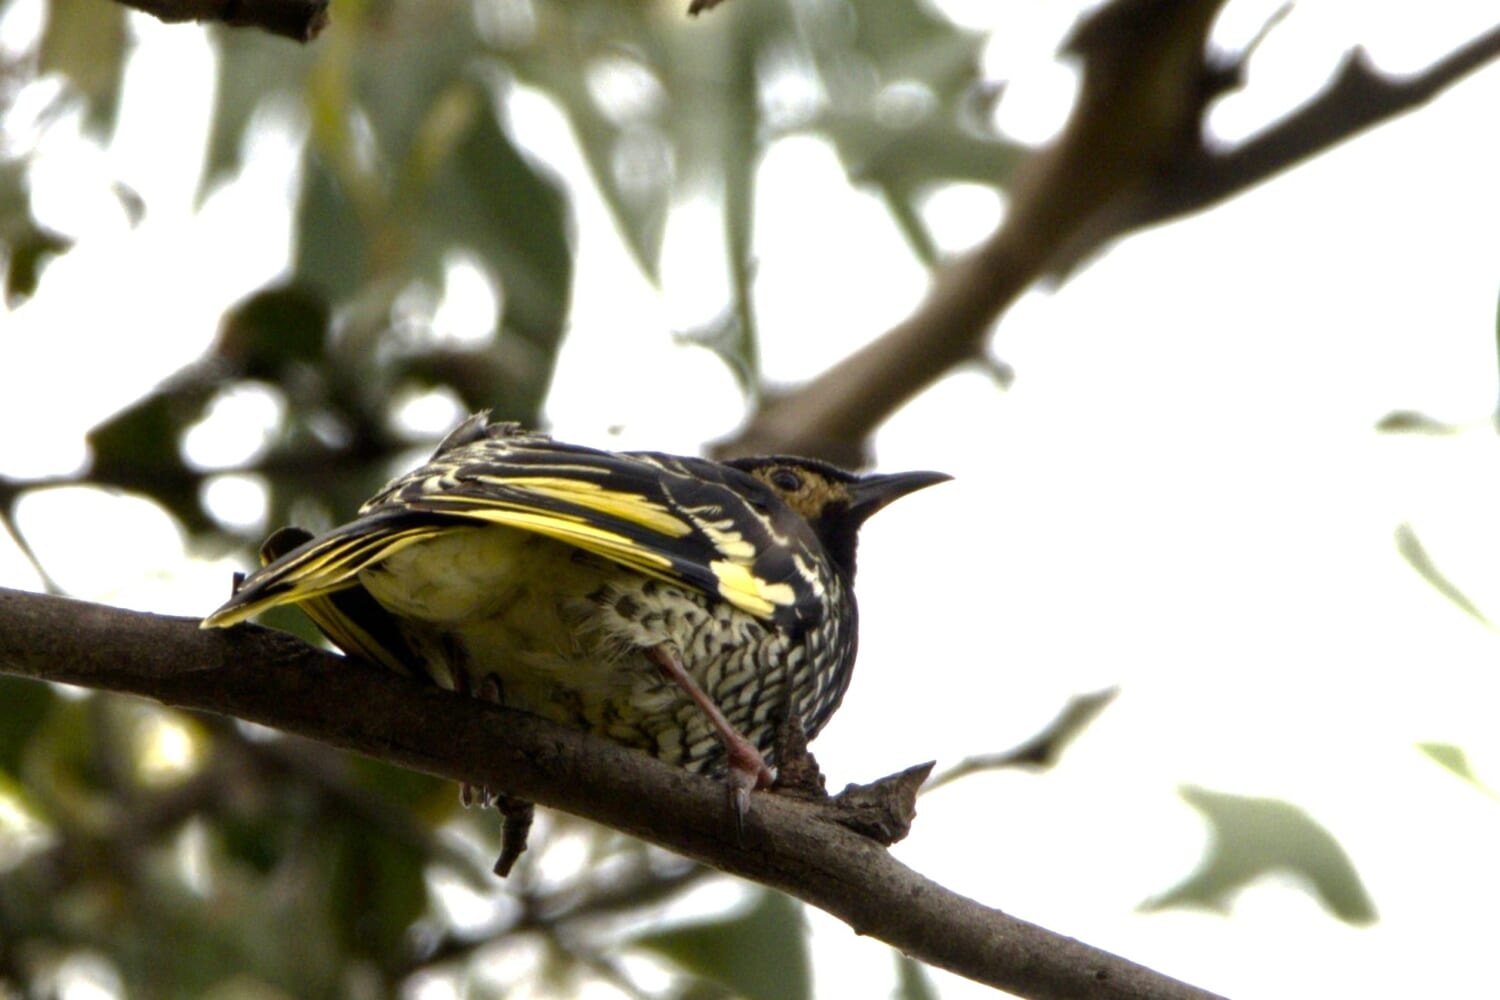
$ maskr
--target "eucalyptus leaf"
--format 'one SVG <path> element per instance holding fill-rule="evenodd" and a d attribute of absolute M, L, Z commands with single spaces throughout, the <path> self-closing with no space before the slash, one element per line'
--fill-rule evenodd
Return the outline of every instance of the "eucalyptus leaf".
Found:
<path fill-rule="evenodd" d="M 1495 791 L 1482 782 L 1474 771 L 1466 753 L 1462 748 L 1452 744 L 1435 742 L 1424 742 L 1416 745 L 1419 750 L 1436 763 L 1492 798 L 1500 797 Z"/>
<path fill-rule="evenodd" d="M 732 919 L 695 925 L 645 935 L 634 940 L 635 945 L 657 953 L 685 971 L 717 983 L 750 1000 L 808 1000 L 811 996 L 811 967 L 800 904 L 782 894 L 764 889 L 757 891 L 755 904 Z"/>
<path fill-rule="evenodd" d="M 1142 910 L 1152 911 L 1175 907 L 1197 907 L 1228 913 L 1233 895 L 1261 877 L 1278 874 L 1293 874 L 1338 918 L 1350 924 L 1371 924 L 1376 918 L 1376 909 L 1346 852 L 1330 832 L 1298 807 L 1280 800 L 1240 796 L 1186 785 L 1180 792 L 1184 800 L 1202 813 L 1213 832 L 1204 858 L 1193 872 L 1174 887 L 1142 904 Z"/>
<path fill-rule="evenodd" d="M 1496 627 L 1477 605 L 1441 571 L 1418 537 L 1411 525 L 1404 522 L 1396 527 L 1395 538 L 1398 553 L 1430 586 L 1459 609 L 1490 629 Z"/>
<path fill-rule="evenodd" d="M 113 130 L 118 111 L 125 59 L 128 47 L 125 6 L 112 3 L 102 4 L 89 0 L 47 0 L 45 25 L 42 33 L 38 68 L 42 74 L 58 73 L 70 82 L 74 91 L 85 103 L 87 124 L 97 131 L 106 134 Z"/>

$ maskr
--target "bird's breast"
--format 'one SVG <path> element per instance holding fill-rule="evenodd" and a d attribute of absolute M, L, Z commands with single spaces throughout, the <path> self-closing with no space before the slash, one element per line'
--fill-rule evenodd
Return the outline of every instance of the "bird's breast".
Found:
<path fill-rule="evenodd" d="M 743 735 L 767 754 L 773 753 L 777 724 L 794 709 L 814 733 L 834 707 L 852 652 L 851 638 L 832 625 L 791 633 L 705 593 L 657 580 L 539 535 L 502 527 L 460 528 L 410 545 L 360 574 L 360 581 L 376 600 L 398 617 L 414 648 L 421 649 L 429 673 L 443 686 L 477 692 L 484 677 L 493 677 L 504 704 L 588 730 L 696 769 L 716 769 L 722 750 L 707 720 L 644 654 L 647 649 L 665 644 L 677 650 L 687 671 Z"/>

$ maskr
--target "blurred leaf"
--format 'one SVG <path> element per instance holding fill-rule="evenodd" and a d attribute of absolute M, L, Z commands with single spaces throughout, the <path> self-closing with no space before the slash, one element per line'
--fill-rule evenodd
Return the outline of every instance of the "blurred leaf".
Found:
<path fill-rule="evenodd" d="M 414 238 L 417 271 L 437 283 L 448 253 L 463 247 L 491 269 L 502 292 L 502 330 L 492 349 L 502 377 L 489 403 L 508 419 L 536 422 L 564 331 L 571 292 L 573 265 L 567 206 L 560 185 L 521 155 L 486 102 L 462 140 L 435 171 L 416 208 L 420 227 Z"/>
<path fill-rule="evenodd" d="M 1447 435 L 1456 433 L 1461 429 L 1419 412 L 1399 410 L 1386 414 L 1376 425 L 1377 431 L 1384 433 L 1412 433 L 1432 435 Z"/>
<path fill-rule="evenodd" d="M 315 365 L 322 361 L 327 347 L 331 314 L 329 303 L 312 290 L 292 283 L 264 287 L 233 306 L 225 314 L 212 350 L 246 376 L 279 384 L 284 380 L 286 366 L 295 363 Z"/>
<path fill-rule="evenodd" d="M 377 4 L 337 23 L 338 40 L 318 62 L 308 80 L 308 99 L 313 125 L 294 230 L 293 272 L 301 285 L 328 295 L 344 319 L 337 348 L 345 354 L 331 374 L 336 409 L 357 425 L 379 415 L 403 375 L 417 369 L 406 346 L 392 339 L 392 309 L 402 291 L 420 286 L 440 288 L 450 259 L 466 250 L 488 268 L 502 299 L 502 329 L 485 361 L 466 371 L 460 393 L 470 406 L 491 406 L 512 418 L 536 421 L 560 343 L 571 294 L 572 254 L 567 207 L 561 186 L 519 153 L 498 120 L 491 89 L 473 62 L 480 53 L 469 4 L 445 0 L 427 4 Z M 407 313 L 406 320 L 420 328 L 424 317 Z"/>
<path fill-rule="evenodd" d="M 1462 748 L 1452 744 L 1432 742 L 1416 744 L 1419 750 L 1439 765 L 1493 798 L 1499 797 L 1495 791 L 1480 781 L 1471 766 L 1466 753 Z"/>
<path fill-rule="evenodd" d="M 90 699 L 77 701 L 58 698 L 31 729 L 20 761 L 21 777 L 47 806 L 49 813 L 69 824 L 92 830 L 106 821 L 113 813 L 113 801 L 103 792 L 107 784 L 99 766 L 101 745 L 107 738 L 90 715 L 93 699 L 104 696 L 94 695 Z"/>
<path fill-rule="evenodd" d="M 458 801 L 457 787 L 453 782 L 409 769 L 362 757 L 354 757 L 350 763 L 354 774 L 360 784 L 378 796 L 378 800 L 394 810 L 419 812 L 437 800 L 450 804 Z"/>
<path fill-rule="evenodd" d="M 673 146 L 667 132 L 675 113 L 669 84 L 658 75 L 670 66 L 669 36 L 681 27 L 679 13 L 649 4 L 596 3 L 538 5 L 534 11 L 539 22 L 530 39 L 540 44 L 521 44 L 522 38 L 500 39 L 501 51 L 523 80 L 550 93 L 566 111 L 592 177 L 638 265 L 652 281 L 659 279 L 660 249 L 675 176 Z"/>
<path fill-rule="evenodd" d="M 204 167 L 198 194 L 200 201 L 218 183 L 242 167 L 246 134 L 257 113 L 273 107 L 289 113 L 299 106 L 307 72 L 318 55 L 316 46 L 294 46 L 265 33 L 215 25 L 207 30 L 217 52 L 214 103 Z"/>
<path fill-rule="evenodd" d="M 1233 895 L 1260 877 L 1277 873 L 1297 874 L 1328 909 L 1350 924 L 1368 924 L 1377 919 L 1374 905 L 1347 855 L 1333 836 L 1302 810 L 1284 801 L 1232 795 L 1186 785 L 1180 792 L 1185 801 L 1200 811 L 1211 825 L 1213 833 L 1204 858 L 1194 872 L 1172 889 L 1141 904 L 1144 912 L 1189 905 L 1228 913 Z"/>
<path fill-rule="evenodd" d="M 812 122 L 813 129 L 826 132 L 837 147 L 851 178 L 879 188 L 919 256 L 931 262 L 930 243 L 913 203 L 922 190 L 939 182 L 965 180 L 1002 187 L 1027 151 L 995 133 L 988 116 L 998 90 L 980 74 L 984 34 L 957 26 L 921 0 L 882 0 L 852 5 L 852 31 L 841 6 L 833 5 L 798 7 L 799 21 L 828 98 L 826 108 Z"/>
<path fill-rule="evenodd" d="M 369 234 L 349 197 L 330 172 L 324 161 L 309 150 L 302 167 L 302 186 L 295 220 L 292 271 L 297 282 L 336 302 L 350 298 L 362 288 L 371 271 Z"/>
<path fill-rule="evenodd" d="M 18 773 L 22 757 L 30 741 L 57 699 L 53 690 L 46 684 L 14 677 L 0 676 L 0 744 L 0 770 L 14 775 Z"/>
<path fill-rule="evenodd" d="M 43 267 L 49 259 L 64 252 L 72 245 L 72 241 L 40 225 L 33 216 L 28 172 L 29 158 L 22 156 L 7 159 L 0 153 L 0 259 L 5 265 L 5 301 L 7 306 L 14 306 L 34 293 Z"/>
<path fill-rule="evenodd" d="M 28 219 L 17 221 L 21 224 L 11 226 L 4 240 L 6 254 L 5 299 L 7 306 L 14 307 L 35 293 L 43 266 L 53 258 L 62 254 L 72 247 L 73 241 L 35 224 Z"/>
<path fill-rule="evenodd" d="M 1427 582 L 1445 598 L 1486 627 L 1495 627 L 1479 608 L 1455 585 L 1440 572 L 1420 541 L 1410 524 L 1403 522 L 1395 530 L 1396 547 L 1403 559 Z"/>
<path fill-rule="evenodd" d="M 1059 714 L 1034 736 L 1012 749 L 998 753 L 971 756 L 928 780 L 921 789 L 924 794 L 969 775 L 985 771 L 1016 767 L 1044 770 L 1055 765 L 1062 755 L 1117 696 L 1119 689 L 1114 687 L 1071 698 Z"/>
<path fill-rule="evenodd" d="M 348 819 L 339 824 L 332 849 L 332 898 L 334 918 L 345 949 L 390 966 L 402 961 L 403 946 L 413 924 L 425 912 L 427 899 L 423 870 L 426 858 L 417 850 L 387 837 L 373 836 L 358 820 Z"/>
<path fill-rule="evenodd" d="M 749 910 L 730 920 L 684 927 L 637 938 L 634 943 L 663 956 L 683 970 L 719 983 L 749 1000 L 811 1000 L 811 969 L 800 903 L 772 890 L 757 889 L 757 901 Z"/>
<path fill-rule="evenodd" d="M 494 405 L 496 399 L 503 398 L 513 375 L 496 351 L 488 349 L 455 349 L 437 348 L 417 352 L 398 361 L 395 367 L 402 380 L 414 382 L 423 388 L 447 388 L 458 396 L 466 410 L 473 411 Z"/>
<path fill-rule="evenodd" d="M 255 814 L 231 814 L 221 817 L 214 827 L 227 858 L 245 866 L 257 875 L 269 875 L 285 858 L 290 846 L 284 818 L 259 809 Z"/>
<path fill-rule="evenodd" d="M 197 480 L 188 472 L 179 445 L 186 429 L 201 418 L 212 392 L 205 385 L 184 385 L 178 388 L 167 384 L 90 430 L 86 437 L 92 456 L 90 475 L 95 480 L 143 493 L 161 505 L 195 534 L 212 530 L 216 523 L 202 506 Z"/>
<path fill-rule="evenodd" d="M 762 116 L 756 69 L 791 40 L 785 18 L 787 11 L 756 4 L 737 4 L 715 19 L 716 31 L 679 36 L 669 64 L 668 83 L 675 100 L 670 122 L 683 185 L 687 188 L 718 197 L 732 297 L 725 321 L 710 333 L 691 338 L 720 356 L 747 394 L 759 390 L 760 364 L 753 292 L 755 265 L 753 231 L 756 171 L 769 138 Z"/>
<path fill-rule="evenodd" d="M 894 995 L 895 1000 L 939 1000 L 939 995 L 924 965 L 904 954 L 897 952 L 895 956 L 897 965 L 898 980 Z"/>
<path fill-rule="evenodd" d="M 119 890 L 127 895 L 113 924 L 106 917 L 92 934 L 110 942 L 112 955 L 118 956 L 126 982 L 138 986 L 132 995 L 197 1000 L 232 971 L 250 981 L 272 985 L 299 997 L 336 997 L 349 995 L 336 989 L 349 969 L 349 955 L 340 949 L 323 905 L 328 894 L 329 859 L 315 855 L 316 838 L 286 839 L 292 850 L 269 877 L 244 869 L 211 848 L 201 860 L 207 884 L 189 885 L 180 876 L 181 865 L 169 840 L 163 842 L 145 858 L 137 858 L 133 877 Z"/>
<path fill-rule="evenodd" d="M 41 74 L 57 73 L 65 77 L 85 102 L 88 125 L 106 134 L 112 130 L 117 114 L 127 45 L 126 12 L 122 5 L 113 3 L 102 4 L 94 0 L 49 0 L 41 41 L 38 67 Z"/>

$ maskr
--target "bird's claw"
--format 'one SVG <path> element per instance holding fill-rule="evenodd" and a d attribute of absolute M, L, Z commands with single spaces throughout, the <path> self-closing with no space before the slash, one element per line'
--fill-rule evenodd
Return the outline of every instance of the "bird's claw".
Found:
<path fill-rule="evenodd" d="M 726 740 L 728 754 L 728 771 L 726 781 L 730 804 L 734 817 L 737 843 L 743 845 L 744 821 L 751 808 L 751 792 L 758 789 L 769 788 L 775 781 L 775 771 L 767 765 L 759 751 L 743 737 L 735 740 Z"/>

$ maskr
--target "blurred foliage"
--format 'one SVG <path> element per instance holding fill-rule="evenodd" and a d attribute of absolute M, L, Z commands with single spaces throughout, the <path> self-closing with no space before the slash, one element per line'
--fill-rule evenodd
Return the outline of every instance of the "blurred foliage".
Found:
<path fill-rule="evenodd" d="M 717 204 L 728 293 L 716 320 L 683 335 L 718 353 L 750 398 L 761 391 L 753 300 L 757 168 L 770 144 L 789 135 L 817 136 L 836 151 L 852 183 L 876 193 L 922 263 L 939 256 L 919 208 L 927 194 L 953 181 L 1005 187 L 1023 151 L 994 132 L 991 112 L 1001 88 L 980 71 L 981 34 L 955 25 L 920 0 L 739 0 L 689 21 L 684 0 L 339 0 L 323 37 L 305 48 L 254 31 L 206 30 L 218 62 L 199 196 L 235 182 L 258 136 L 277 129 L 298 143 L 292 241 L 284 274 L 225 309 L 209 351 L 91 430 L 85 482 L 145 494 L 171 513 L 195 541 L 250 547 L 259 540 L 216 518 L 202 497 L 219 469 L 189 462 L 182 442 L 226 398 L 249 391 L 275 400 L 278 417 L 260 449 L 230 470 L 255 474 L 272 525 L 345 516 L 420 444 L 398 419 L 397 403 L 433 391 L 465 408 L 536 424 L 568 322 L 575 251 L 568 190 L 513 128 L 506 111 L 518 85 L 532 87 L 556 103 L 641 273 L 660 281 L 662 241 L 673 209 L 700 197 Z M 494 816 L 462 814 L 447 783 L 223 722 L 0 677 L 0 990 L 58 996 L 79 961 L 102 963 L 128 995 L 158 997 L 389 997 L 435 975 L 478 997 L 601 980 L 629 996 L 809 997 L 810 957 L 798 903 L 757 889 L 744 909 L 653 921 L 690 880 L 637 843 L 546 816 L 515 878 L 502 886 L 487 875 L 499 838 Z M 31 196 L 42 136 L 70 114 L 106 149 L 118 118 L 132 47 L 131 16 L 105 0 L 46 0 L 29 50 L 0 54 L 0 250 L 8 310 L 47 293 L 48 267 L 79 241 L 38 218 Z M 1184 793 L 1213 823 L 1216 843 L 1199 872 L 1149 905 L 1223 905 L 1229 893 L 1269 870 L 1297 871 L 1344 920 L 1371 920 L 1374 910 L 1343 853 L 1327 832 L 1290 805 L 1192 790 Z M 499 301 L 497 327 L 479 342 L 444 340 L 431 327 L 449 270 L 460 261 L 478 266 Z M 614 958 L 621 947 L 665 964 L 668 983 L 644 987 Z M 897 957 L 896 995 L 924 1000 L 935 992 L 921 966 Z M 1061 719 L 1050 747 L 1064 747 L 1103 705 L 1098 700 Z M 527 971 L 489 961 L 517 941 L 538 943 Z M 0 472 L 0 502 L 7 519 L 29 486 Z M 118 182 L 111 189 L 133 222 L 149 207 Z M 51 95 L 24 122 L 14 112 L 26 93 Z M 1421 416 L 1396 416 L 1388 430 L 1432 430 Z M 553 848 L 574 865 L 564 878 L 544 864 Z M 172 749 L 187 763 L 158 772 L 149 763 Z M 1462 755 L 1426 751 L 1461 776 Z M 313 637 L 300 615 L 270 619 Z"/>
<path fill-rule="evenodd" d="M 1375 907 L 1346 852 L 1326 829 L 1295 805 L 1272 799 L 1240 796 L 1188 786 L 1180 790 L 1184 800 L 1201 812 L 1211 827 L 1211 837 L 1206 856 L 1194 872 L 1177 885 L 1141 905 L 1147 911 L 1183 906 L 1195 906 L 1228 912 L 1234 895 L 1258 878 L 1277 875 L 1292 876 L 1317 896 L 1334 915 L 1351 924 L 1369 924 L 1377 918 Z"/>
<path fill-rule="evenodd" d="M 920 963 L 903 954 L 896 954 L 898 976 L 897 987 L 894 993 L 895 1000 L 937 1000 L 937 992 L 924 966 Z"/>
<path fill-rule="evenodd" d="M 341 518 L 424 444 L 399 422 L 399 402 L 436 392 L 457 408 L 537 423 L 568 320 L 575 257 L 569 191 L 513 128 L 506 109 L 518 85 L 546 94 L 569 121 L 595 185 L 645 277 L 659 281 L 662 238 L 674 206 L 706 196 L 719 205 L 728 294 L 716 322 L 685 334 L 717 352 L 751 397 L 760 390 L 752 299 L 756 168 L 772 141 L 797 133 L 823 137 L 843 160 L 851 180 L 879 194 L 921 261 L 937 258 L 917 206 L 933 188 L 958 179 L 1003 187 L 1019 154 L 989 124 L 995 88 L 978 69 L 983 36 L 955 26 L 917 0 L 736 3 L 689 21 L 684 4 L 505 0 L 346 0 L 316 44 L 300 47 L 255 31 L 206 29 L 218 61 L 198 198 L 234 183 L 268 129 L 298 143 L 288 267 L 274 281 L 225 307 L 209 350 L 91 430 L 85 482 L 148 496 L 196 539 L 249 548 L 260 539 L 216 518 L 204 491 L 223 472 L 250 473 L 264 489 L 270 525 Z M 798 903 L 759 889 L 729 917 L 717 909 L 669 924 L 641 920 L 698 879 L 633 842 L 563 818 L 545 816 L 517 875 L 503 885 L 487 873 L 499 836 L 493 815 L 462 813 L 448 784 L 255 730 L 130 702 L 0 678 L 0 988 L 60 994 L 84 964 L 135 997 L 393 997 L 423 977 L 445 976 L 476 996 L 510 994 L 523 980 L 548 993 L 602 980 L 632 996 L 809 997 L 810 961 Z M 48 131 L 66 122 L 107 150 L 120 113 L 134 41 L 131 14 L 102 0 L 45 0 L 32 47 L 0 70 L 0 245 L 10 309 L 48 293 L 48 264 L 71 252 L 81 237 L 52 229 L 34 211 L 32 191 Z M 249 393 L 273 401 L 277 417 L 258 450 L 231 466 L 206 468 L 188 459 L 183 441 L 226 400 Z M 480 271 L 499 305 L 491 335 L 459 342 L 431 330 L 452 267 Z M 501 985 L 481 974 L 491 944 L 525 938 L 546 942 L 529 969 Z M 640 987 L 611 951 L 622 946 L 671 970 L 666 986 Z M 570 877 L 541 876 L 549 850 L 589 844 Z M 492 913 L 476 925 L 453 919 L 454 892 Z M 0 475 L 6 525 L 29 485 Z M 132 223 L 151 209 L 117 181 L 111 188 Z M 919 968 L 904 968 L 902 996 L 931 995 Z M 20 93 L 45 94 L 41 112 L 14 115 Z M 631 914 L 622 932 L 600 933 L 598 914 Z M 294 612 L 270 620 L 313 637 Z"/>
<path fill-rule="evenodd" d="M 732 919 L 677 928 L 639 937 L 634 944 L 670 959 L 678 967 L 727 988 L 732 995 L 754 1000 L 808 1000 L 811 996 L 811 970 L 806 939 L 801 924 L 800 905 L 783 895 L 770 891 L 757 891 L 754 905 Z"/>
<path fill-rule="evenodd" d="M 1398 552 L 1417 574 L 1453 605 L 1483 625 L 1493 629 L 1494 625 L 1478 606 L 1440 570 L 1410 524 L 1402 523 L 1395 529 L 1395 541 Z"/>
<path fill-rule="evenodd" d="M 1418 745 L 1418 749 L 1431 760 L 1492 798 L 1500 798 L 1496 791 L 1484 783 L 1475 772 L 1465 751 L 1460 747 L 1448 743 L 1426 742 Z"/>

